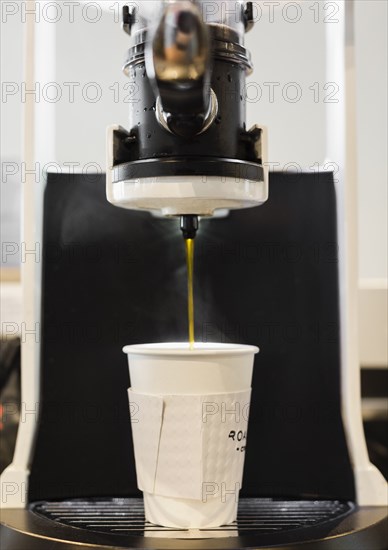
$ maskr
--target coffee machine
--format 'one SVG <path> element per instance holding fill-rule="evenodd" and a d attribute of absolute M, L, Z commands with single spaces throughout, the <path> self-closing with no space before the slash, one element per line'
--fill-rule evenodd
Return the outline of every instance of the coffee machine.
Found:
<path fill-rule="evenodd" d="M 244 35 L 253 25 L 253 3 L 227 2 L 220 10 L 208 2 L 181 1 L 177 2 L 145 2 L 136 8 L 124 7 L 124 28 L 131 38 L 124 70 L 129 79 L 135 97 L 130 108 L 129 132 L 118 126 L 108 128 L 107 197 L 111 203 L 124 208 L 146 210 L 165 216 L 211 216 L 220 210 L 252 207 L 262 204 L 268 197 L 267 139 L 266 129 L 256 125 L 247 131 L 244 93 L 247 75 L 251 74 L 253 67 L 250 54 L 244 46 Z"/>
<path fill-rule="evenodd" d="M 28 313 L 40 322 L 39 342 L 27 337 L 23 344 L 21 419 L 14 459 L 1 477 L 2 541 L 4 549 L 87 548 L 321 548 L 384 549 L 386 545 L 386 483 L 368 459 L 363 438 L 357 380 L 349 352 L 347 308 L 344 293 L 343 217 L 341 195 L 332 173 L 271 173 L 269 197 L 265 128 L 245 128 L 244 81 L 252 66 L 242 38 L 253 23 L 253 3 L 231 2 L 221 18 L 209 9 L 209 2 L 143 2 L 138 13 L 124 6 L 123 23 L 131 41 L 125 68 L 139 100 L 131 104 L 129 130 L 114 126 L 108 130 L 106 176 L 48 173 L 42 195 L 42 262 L 39 288 L 26 288 L 38 301 L 41 309 Z M 196 236 L 196 333 L 198 341 L 237 342 L 259 345 L 262 353 L 256 359 L 244 480 L 237 523 L 206 531 L 169 529 L 145 523 L 136 482 L 126 388 L 130 385 L 122 346 L 132 343 L 187 340 L 185 268 L 181 229 Z"/>

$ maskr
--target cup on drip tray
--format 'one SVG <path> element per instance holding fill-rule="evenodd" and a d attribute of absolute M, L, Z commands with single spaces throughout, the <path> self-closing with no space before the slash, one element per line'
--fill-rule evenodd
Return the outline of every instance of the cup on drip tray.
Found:
<path fill-rule="evenodd" d="M 229 524 L 236 520 L 239 492 L 241 488 L 246 444 L 254 355 L 259 351 L 258 347 L 236 344 L 196 343 L 194 349 L 183 343 L 128 345 L 123 350 L 128 356 L 131 387 L 128 391 L 138 486 L 143 493 L 146 520 L 157 525 L 179 528 L 210 528 Z"/>

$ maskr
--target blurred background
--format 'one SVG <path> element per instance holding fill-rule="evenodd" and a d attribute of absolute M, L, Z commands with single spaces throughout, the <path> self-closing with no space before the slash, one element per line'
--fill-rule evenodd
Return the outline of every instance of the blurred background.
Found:
<path fill-rule="evenodd" d="M 380 0 L 355 0 L 355 29 L 357 132 L 358 206 L 359 232 L 360 343 L 363 390 L 363 408 L 372 459 L 387 473 L 386 464 L 388 453 L 386 444 L 388 408 L 387 307 L 387 77 L 387 3 Z M 121 70 L 128 41 L 127 35 L 120 30 L 120 2 L 107 1 L 101 2 L 51 2 L 37 8 L 39 24 L 45 27 L 42 36 L 47 37 L 45 77 L 36 84 L 37 101 L 41 103 L 43 116 L 50 117 L 50 149 L 40 156 L 59 166 L 72 166 L 75 171 L 105 171 L 105 128 L 114 122 L 128 127 L 128 102 L 135 99 Z M 248 81 L 246 92 L 249 125 L 262 124 L 269 128 L 269 153 L 271 170 L 299 170 L 333 169 L 333 164 L 326 165 L 327 141 L 331 138 L 326 133 L 327 105 L 338 100 L 341 90 L 336 82 L 326 82 L 326 27 L 338 23 L 338 2 L 304 2 L 255 2 L 256 26 L 247 36 L 247 47 L 252 51 L 256 70 Z M 25 2 L 1 1 L 1 77 L 2 81 L 1 126 L 1 233 L 2 247 L 1 270 L 1 327 L 6 323 L 21 324 L 20 245 L 22 170 L 22 109 L 26 91 L 24 81 L 24 58 Z M 18 361 L 18 346 L 5 347 L 9 339 L 3 335 L 1 352 L 2 372 L 8 372 Z M 8 389 L 11 400 L 15 389 Z"/>

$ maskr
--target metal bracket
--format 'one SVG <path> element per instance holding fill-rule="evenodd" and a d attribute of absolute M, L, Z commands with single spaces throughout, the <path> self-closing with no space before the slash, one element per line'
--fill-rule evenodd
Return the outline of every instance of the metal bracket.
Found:
<path fill-rule="evenodd" d="M 245 31 L 248 32 L 254 27 L 254 21 L 253 6 L 253 2 L 247 2 L 245 8 L 244 10 L 243 8 L 243 18 L 245 27 Z"/>
<path fill-rule="evenodd" d="M 132 27 L 135 21 L 135 8 L 130 9 L 130 7 L 126 5 L 124 5 L 122 11 L 122 27 L 125 32 L 129 35 L 131 35 L 131 33 Z"/>

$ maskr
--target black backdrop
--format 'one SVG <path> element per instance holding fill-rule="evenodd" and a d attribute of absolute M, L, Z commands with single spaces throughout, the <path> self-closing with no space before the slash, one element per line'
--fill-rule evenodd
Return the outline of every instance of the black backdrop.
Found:
<path fill-rule="evenodd" d="M 195 276 L 196 340 L 257 344 L 262 352 L 256 357 L 243 493 L 250 496 L 315 497 L 354 498 L 354 484 L 340 414 L 340 386 L 338 292 L 338 252 L 336 240 L 335 195 L 332 174 L 271 174 L 270 200 L 263 207 L 233 212 L 224 219 L 202 220 L 196 243 Z M 137 495 L 127 397 L 129 383 L 126 359 L 120 348 L 131 343 L 187 340 L 186 299 L 186 276 L 183 240 L 176 220 L 159 219 L 148 214 L 115 208 L 105 200 L 105 177 L 49 174 L 45 196 L 44 213 L 42 337 L 42 385 L 41 418 L 30 477 L 29 500 L 69 497 Z"/>

